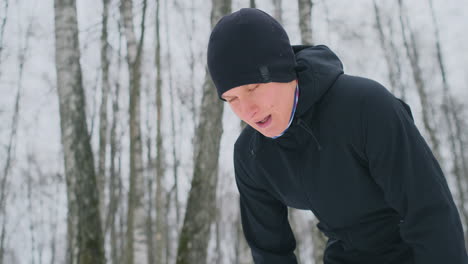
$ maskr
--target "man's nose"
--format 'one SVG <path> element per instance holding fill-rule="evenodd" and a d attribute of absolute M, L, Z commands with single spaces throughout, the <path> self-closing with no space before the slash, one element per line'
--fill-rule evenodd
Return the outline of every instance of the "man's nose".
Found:
<path fill-rule="evenodd" d="M 242 106 L 242 112 L 245 118 L 247 118 L 247 120 L 251 120 L 258 111 L 258 106 L 256 102 L 250 98 L 245 98 L 243 103 Z"/>

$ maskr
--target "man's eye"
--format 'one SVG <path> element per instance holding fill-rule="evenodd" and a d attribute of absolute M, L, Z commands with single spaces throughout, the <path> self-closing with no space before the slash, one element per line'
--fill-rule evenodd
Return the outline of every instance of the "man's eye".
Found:
<path fill-rule="evenodd" d="M 237 98 L 234 98 L 230 99 L 226 102 L 230 103 L 235 102 L 233 101 L 237 100 Z"/>
<path fill-rule="evenodd" d="M 258 84 L 253 87 L 248 90 L 251 91 L 252 91 L 258 88 L 259 84 Z"/>

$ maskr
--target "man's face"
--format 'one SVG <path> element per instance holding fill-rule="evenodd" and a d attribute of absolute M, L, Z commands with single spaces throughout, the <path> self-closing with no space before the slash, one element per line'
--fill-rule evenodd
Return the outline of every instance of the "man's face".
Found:
<path fill-rule="evenodd" d="M 255 129 L 267 137 L 272 137 L 277 136 L 285 130 L 289 122 L 294 101 L 295 91 L 297 80 L 294 80 L 288 83 L 282 83 L 274 82 L 243 85 L 231 89 L 222 94 L 222 98 L 226 100 L 235 114 L 241 119 Z"/>

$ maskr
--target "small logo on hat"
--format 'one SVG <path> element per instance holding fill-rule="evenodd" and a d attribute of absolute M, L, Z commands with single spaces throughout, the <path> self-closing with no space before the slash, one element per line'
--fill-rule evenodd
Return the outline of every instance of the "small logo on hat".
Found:
<path fill-rule="evenodd" d="M 262 78 L 263 82 L 271 82 L 271 79 L 269 71 L 267 66 L 260 66 L 259 68 Z"/>

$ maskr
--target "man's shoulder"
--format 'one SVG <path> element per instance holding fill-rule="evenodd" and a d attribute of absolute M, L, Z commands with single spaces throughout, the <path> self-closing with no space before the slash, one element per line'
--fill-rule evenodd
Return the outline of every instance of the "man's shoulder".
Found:
<path fill-rule="evenodd" d="M 358 95 L 367 96 L 376 92 L 382 92 L 384 91 L 388 92 L 387 88 L 385 88 L 382 84 L 375 80 L 366 77 L 343 74 L 337 81 L 336 85 L 346 87 L 348 91 L 354 93 L 352 94 Z"/>
<path fill-rule="evenodd" d="M 331 96 L 339 106 L 352 112 L 358 112 L 365 111 L 369 106 L 369 102 L 382 103 L 382 101 L 393 101 L 397 99 L 395 95 L 381 83 L 375 80 L 364 77 L 344 74 L 336 81 L 335 87 L 335 91 Z"/>

